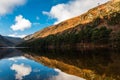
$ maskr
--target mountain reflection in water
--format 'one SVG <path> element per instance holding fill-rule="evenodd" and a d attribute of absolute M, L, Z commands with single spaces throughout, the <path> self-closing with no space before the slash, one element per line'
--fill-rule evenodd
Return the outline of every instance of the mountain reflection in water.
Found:
<path fill-rule="evenodd" d="M 85 80 L 81 78 L 76 76 L 70 75 L 67 74 L 63 72 L 58 69 L 53 69 L 45 66 L 41 64 L 27 58 L 22 56 L 15 56 L 17 57 L 5 58 L 0 60 L 0 80 Z M 9 50 L 8 52 L 12 53 L 11 52 L 13 51 L 14 53 L 14 50 Z M 3 51 L 3 52 L 7 52 L 7 50 Z M 2 52 L 2 50 L 0 50 L 0 52 Z M 0 53 L 1 54 L 3 53 Z"/>
<path fill-rule="evenodd" d="M 26 50 L 23 50 L 26 52 L 31 54 L 31 55 L 33 54 L 40 57 L 41 56 L 45 57 L 49 59 L 54 60 L 61 62 L 63 62 L 67 64 L 72 65 L 83 70 L 85 69 L 94 71 L 96 75 L 97 74 L 101 76 L 112 77 L 116 80 L 120 80 L 120 51 L 118 50 L 102 49 L 98 49 L 88 50 L 84 49 L 78 50 L 70 49 L 66 50 L 66 49 L 61 50 L 61 49 L 44 50 L 42 51 L 38 49 L 30 49 Z M 64 69 L 63 66 L 60 67 L 60 68 L 62 67 L 64 71 Z M 55 65 L 54 65 L 54 66 L 58 67 Z M 80 73 L 75 73 L 78 74 Z M 108 80 L 110 80 L 109 78 Z M 112 78 L 111 80 L 113 80 Z"/>

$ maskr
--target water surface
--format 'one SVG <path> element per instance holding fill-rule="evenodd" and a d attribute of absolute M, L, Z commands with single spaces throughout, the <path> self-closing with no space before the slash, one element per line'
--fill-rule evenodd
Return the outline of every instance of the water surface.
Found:
<path fill-rule="evenodd" d="M 102 78 L 102 76 L 111 77 L 115 79 L 116 80 L 120 80 L 120 51 L 118 50 L 101 49 L 88 50 L 84 49 L 86 50 L 73 50 L 75 49 L 71 50 L 73 49 L 67 50 L 43 50 L 43 51 L 34 49 L 32 50 L 33 49 L 27 51 L 31 51 L 31 54 L 35 54 L 39 56 L 43 56 L 48 58 L 51 59 L 63 62 L 67 64 L 69 64 L 84 70 L 84 69 L 91 70 L 96 74 L 100 75 Z"/>
<path fill-rule="evenodd" d="M 34 60 L 29 59 L 23 56 L 22 55 L 21 53 L 23 52 L 13 49 L 1 49 L 0 52 L 0 54 L 7 54 L 5 55 L 4 55 L 0 61 L 0 80 L 84 80 L 84 79 L 79 77 L 67 74 L 58 69 L 56 69 L 50 68 L 34 61 Z M 20 55 L 17 55 L 18 54 Z"/>

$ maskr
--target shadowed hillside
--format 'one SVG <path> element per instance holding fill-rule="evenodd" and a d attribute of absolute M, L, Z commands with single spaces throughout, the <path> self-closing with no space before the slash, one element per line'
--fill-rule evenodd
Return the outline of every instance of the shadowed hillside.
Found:
<path fill-rule="evenodd" d="M 0 34 L 0 46 L 13 46 L 15 44 L 13 43 L 2 36 Z"/>
<path fill-rule="evenodd" d="M 6 39 L 10 41 L 16 45 L 24 41 L 22 38 L 12 37 L 4 36 Z"/>
<path fill-rule="evenodd" d="M 6 36 L 1 36 L 0 34 L 0 47 L 1 47 L 5 46 L 3 47 L 8 46 L 14 46 L 18 44 L 19 44 L 24 41 L 23 39 L 19 38 L 10 37 Z"/>

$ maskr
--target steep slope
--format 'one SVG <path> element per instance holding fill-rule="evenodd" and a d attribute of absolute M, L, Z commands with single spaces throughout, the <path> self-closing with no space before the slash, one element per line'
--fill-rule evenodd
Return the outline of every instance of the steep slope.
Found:
<path fill-rule="evenodd" d="M 120 0 L 112 0 L 106 3 L 89 10 L 89 11 L 84 14 L 83 14 L 79 16 L 62 22 L 56 25 L 51 26 L 44 29 L 35 33 L 24 38 L 26 41 L 20 45 L 18 46 L 25 46 L 35 48 L 66 48 L 66 46 L 71 47 L 82 47 L 93 48 L 97 47 L 112 48 L 120 48 Z"/>
<path fill-rule="evenodd" d="M 35 39 L 48 36 L 48 35 L 52 34 L 56 34 L 64 31 L 67 30 L 74 28 L 79 25 L 83 26 L 87 24 L 92 25 L 93 25 L 96 23 L 96 25 L 97 26 L 105 25 L 106 26 L 110 26 L 110 28 L 116 29 L 118 30 L 119 25 L 117 25 L 108 24 L 107 20 L 112 16 L 116 15 L 116 13 L 119 13 L 120 15 L 120 0 L 112 0 L 104 4 L 98 6 L 92 9 L 91 9 L 87 12 L 86 13 L 74 18 L 64 21 L 56 25 L 51 26 L 44 29 L 35 33 L 24 38 L 26 40 Z M 115 26 L 114 28 L 111 26 Z M 80 30 L 79 28 L 76 30 Z M 118 24 L 120 22 L 116 23 Z M 96 22 L 97 22 L 98 22 L 97 24 Z"/>
<path fill-rule="evenodd" d="M 13 43 L 12 42 L 8 40 L 4 37 L 0 35 L 0 45 L 1 47 L 6 46 L 13 46 L 15 44 Z"/>

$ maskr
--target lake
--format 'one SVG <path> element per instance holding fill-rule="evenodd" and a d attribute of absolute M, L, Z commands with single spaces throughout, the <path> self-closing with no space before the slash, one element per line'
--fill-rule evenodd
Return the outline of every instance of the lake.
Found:
<path fill-rule="evenodd" d="M 55 50 L 47 50 L 31 49 L 27 49 L 29 50 L 24 50 L 28 53 L 36 58 L 40 62 L 42 62 L 49 66 L 50 65 L 52 65 L 52 67 L 56 67 L 61 69 L 61 70 L 69 73 L 75 75 L 84 77 L 86 79 L 93 80 L 120 80 L 120 51 L 118 50 L 102 49 L 98 49 L 88 50 L 84 49 L 80 50 L 71 49 L 65 50 L 66 49 L 62 50 L 59 49 Z M 66 66 L 66 65 L 70 65 L 71 66 Z M 71 67 L 75 66 L 74 67 L 74 68 Z M 45 60 L 40 60 L 43 59 Z M 41 56 L 43 57 L 40 57 Z M 79 69 L 81 70 L 78 70 Z"/>
<path fill-rule="evenodd" d="M 31 59 L 29 59 L 23 56 L 24 53 L 20 51 L 13 48 L 1 48 L 0 51 L 0 59 L 1 57 L 0 64 L 0 80 L 85 80 L 85 79 L 72 75 L 66 73 L 56 68 L 51 68 L 43 65 Z"/>

